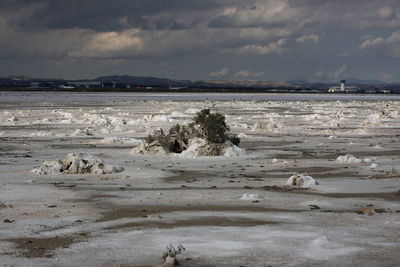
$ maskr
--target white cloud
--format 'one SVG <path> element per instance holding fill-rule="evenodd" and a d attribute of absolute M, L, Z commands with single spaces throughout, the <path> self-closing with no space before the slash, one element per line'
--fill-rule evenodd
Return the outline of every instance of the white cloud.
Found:
<path fill-rule="evenodd" d="M 127 31 L 121 32 L 107 32 L 95 34 L 92 38 L 87 45 L 87 49 L 96 52 L 101 52 L 118 51 L 131 48 L 134 49 L 142 49 L 144 44 L 143 45 L 143 40 L 136 35 L 141 31 L 136 29 L 132 29 Z"/>
<path fill-rule="evenodd" d="M 361 49 L 367 49 L 377 47 L 381 45 L 385 42 L 385 39 L 381 37 L 376 37 L 378 38 L 374 38 L 366 40 L 358 47 Z"/>
<path fill-rule="evenodd" d="M 275 53 L 279 54 L 283 52 L 283 47 L 286 43 L 286 39 L 279 39 L 278 41 L 272 42 L 267 45 L 261 45 L 257 44 L 247 45 L 235 48 L 233 48 L 223 49 L 222 52 L 227 53 L 251 54 L 256 54 L 265 55 Z"/>
<path fill-rule="evenodd" d="M 227 75 L 230 69 L 226 67 L 223 67 L 223 68 L 214 72 L 210 73 L 211 76 L 216 77 L 222 77 Z"/>
<path fill-rule="evenodd" d="M 393 32 L 390 36 L 386 38 L 382 37 L 367 37 L 367 38 L 359 47 L 359 49 L 365 50 L 370 49 L 375 49 L 379 48 L 384 49 L 384 52 L 388 53 L 392 56 L 397 58 L 400 57 L 400 31 L 395 31 L 397 32 Z"/>
<path fill-rule="evenodd" d="M 310 35 L 305 35 L 298 38 L 296 40 L 297 43 L 303 43 L 309 41 L 313 42 L 314 44 L 319 42 L 319 35 L 312 34 Z"/>

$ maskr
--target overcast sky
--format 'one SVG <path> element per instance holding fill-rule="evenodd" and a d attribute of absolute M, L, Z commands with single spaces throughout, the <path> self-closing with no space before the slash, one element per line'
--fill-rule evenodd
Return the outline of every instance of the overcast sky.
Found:
<path fill-rule="evenodd" d="M 212 79 L 269 80 L 280 81 L 295 79 L 305 79 L 313 81 L 333 81 L 350 78 L 382 80 L 388 82 L 400 82 L 400 1 L 394 0 L 181 0 L 0 0 L 0 76 L 15 74 L 54 78 L 92 78 L 103 75 L 121 74 L 143 76 L 153 76 L 195 80 Z"/>

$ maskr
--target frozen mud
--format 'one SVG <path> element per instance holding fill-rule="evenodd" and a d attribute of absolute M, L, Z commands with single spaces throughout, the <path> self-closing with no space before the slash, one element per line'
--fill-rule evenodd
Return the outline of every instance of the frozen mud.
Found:
<path fill-rule="evenodd" d="M 170 243 L 183 245 L 186 250 L 176 258 L 182 266 L 397 266 L 399 262 L 400 202 L 400 142 L 399 135 L 400 115 L 399 102 L 383 101 L 180 101 L 56 102 L 42 103 L 26 102 L 0 103 L 0 266 L 163 266 L 162 254 Z M 167 154 L 160 146 L 146 147 L 146 137 L 161 128 L 168 129 L 176 124 L 189 124 L 194 115 L 205 107 L 226 115 L 231 132 L 241 137 L 240 148 L 227 142 L 216 149 L 202 139 L 194 139 L 182 153 Z M 219 156 L 208 156 L 218 150 Z M 238 94 L 237 99 L 248 96 Z"/>

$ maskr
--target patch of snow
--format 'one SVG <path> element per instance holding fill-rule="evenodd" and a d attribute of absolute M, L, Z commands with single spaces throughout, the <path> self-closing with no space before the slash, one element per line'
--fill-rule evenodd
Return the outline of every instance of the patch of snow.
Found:
<path fill-rule="evenodd" d="M 233 144 L 231 144 L 226 148 L 224 152 L 224 156 L 228 157 L 237 156 L 241 156 L 246 154 L 246 153 L 245 149 L 239 147 Z"/>
<path fill-rule="evenodd" d="M 37 131 L 39 132 L 34 132 L 29 135 L 31 137 L 45 137 L 54 136 L 54 133 L 50 132 Z"/>
<path fill-rule="evenodd" d="M 101 143 L 108 144 L 138 144 L 142 141 L 132 138 L 126 138 L 110 137 L 106 137 L 100 141 Z"/>
<path fill-rule="evenodd" d="M 186 110 L 185 113 L 191 114 L 195 114 L 201 111 L 202 110 L 194 108 L 190 108 Z"/>
<path fill-rule="evenodd" d="M 374 163 L 373 162 L 370 166 L 371 169 L 374 169 L 378 167 L 378 164 Z"/>
<path fill-rule="evenodd" d="M 246 193 L 241 196 L 240 200 L 251 201 L 256 201 L 263 200 L 264 198 L 264 197 L 258 194 L 254 193 Z"/>

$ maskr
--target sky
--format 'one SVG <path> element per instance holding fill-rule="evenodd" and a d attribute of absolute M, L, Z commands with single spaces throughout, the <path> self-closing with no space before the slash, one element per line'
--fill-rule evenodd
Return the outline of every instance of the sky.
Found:
<path fill-rule="evenodd" d="M 120 75 L 149 76 L 196 80 L 253 80 L 274 81 L 303 80 L 329 82 L 345 79 L 369 79 L 396 82 L 400 82 L 400 1 L 394 0 L 192 0 L 0 0 L 0 76 L 15 75 L 27 75 L 33 77 L 74 79 L 93 78 L 104 75 Z"/>

